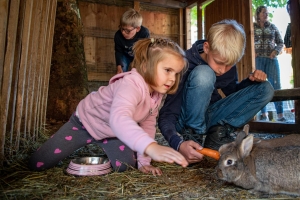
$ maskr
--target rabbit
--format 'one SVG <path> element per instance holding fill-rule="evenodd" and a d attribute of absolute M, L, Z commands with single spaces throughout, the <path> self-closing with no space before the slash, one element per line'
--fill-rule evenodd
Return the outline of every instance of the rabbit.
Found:
<path fill-rule="evenodd" d="M 245 130 L 244 126 L 244 130 L 238 133 L 235 141 L 221 146 L 219 150 L 221 156 L 216 167 L 216 173 L 218 178 L 235 184 L 246 189 L 250 189 L 254 192 L 259 192 L 271 194 L 279 194 L 279 193 L 291 195 L 300 196 L 300 144 L 290 140 L 296 139 L 299 142 L 300 135 L 297 136 L 296 134 L 277 139 L 265 140 L 254 139 L 252 134 L 248 135 L 249 127 Z"/>

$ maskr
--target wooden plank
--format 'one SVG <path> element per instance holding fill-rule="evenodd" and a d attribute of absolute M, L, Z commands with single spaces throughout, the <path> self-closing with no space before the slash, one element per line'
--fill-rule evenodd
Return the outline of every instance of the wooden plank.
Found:
<path fill-rule="evenodd" d="M 291 31 L 292 35 L 291 38 L 293 47 L 292 54 L 292 63 L 293 69 L 294 83 L 294 87 L 300 87 L 300 58 L 299 54 L 300 48 L 300 28 L 299 24 L 300 16 L 300 1 L 298 0 L 292 0 L 291 3 L 290 10 L 291 8 Z M 300 124 L 300 101 L 296 101 L 295 104 L 295 122 L 299 124 Z"/>
<path fill-rule="evenodd" d="M 20 139 L 21 128 L 21 124 L 23 115 L 24 95 L 25 89 L 26 91 L 25 84 L 26 76 L 27 64 L 29 45 L 30 28 L 31 24 L 32 9 L 33 5 L 33 1 L 26 1 L 24 23 L 22 35 L 22 53 L 20 61 L 20 65 L 18 75 L 18 87 L 16 103 L 16 111 L 14 129 L 17 135 L 15 136 Z"/>
<path fill-rule="evenodd" d="M 37 89 L 36 102 L 37 102 L 34 107 L 34 115 L 37 116 L 35 120 L 35 127 L 37 127 L 35 130 L 35 134 L 36 138 L 38 138 L 39 130 L 43 125 L 42 123 L 41 125 L 41 115 L 40 115 L 42 107 L 42 86 L 44 75 L 43 71 L 45 64 L 46 55 L 46 51 L 47 37 L 46 36 L 49 29 L 47 21 L 48 22 L 50 6 L 50 1 L 46 1 L 45 3 L 44 1 L 43 7 L 41 23 L 40 22 L 41 27 L 38 51 L 37 62 L 37 70 L 38 78 L 36 79 Z"/>
<path fill-rule="evenodd" d="M 57 0 L 52 0 L 51 3 L 50 8 L 50 12 L 49 16 L 48 23 L 47 22 L 49 28 L 47 32 L 47 36 L 46 51 L 46 56 L 44 70 L 45 68 L 44 73 L 43 77 L 44 77 L 42 86 L 43 90 L 42 99 L 42 104 L 41 115 L 40 120 L 41 118 L 41 124 L 45 124 L 46 122 L 47 99 L 48 98 L 49 80 L 50 75 L 51 61 L 52 53 L 53 39 L 54 31 L 56 14 Z"/>
<path fill-rule="evenodd" d="M 9 119 L 7 120 L 12 119 L 7 123 L 7 127 L 8 129 L 10 125 L 10 133 L 11 137 L 10 138 L 10 143 L 12 147 L 13 133 L 15 132 L 14 129 L 16 110 L 16 106 L 17 100 L 16 102 L 17 96 L 18 86 L 18 82 L 19 76 L 18 78 L 20 64 L 20 60 L 22 52 L 22 35 L 24 22 L 25 8 L 25 1 L 27 0 L 21 0 L 20 3 L 19 14 L 18 25 L 16 42 L 15 49 L 14 67 L 12 79 L 12 86 L 10 102 L 10 106 L 9 111 L 10 109 L 9 115 Z M 17 143 L 16 149 L 18 149 L 18 147 L 19 143 Z M 16 141 L 20 139 L 16 137 Z"/>
<path fill-rule="evenodd" d="M 1 88 L 2 83 L 3 71 L 4 64 L 5 46 L 6 40 L 7 24 L 8 16 L 9 0 L 1 0 L 0 3 L 0 94 L 1 92 L 2 86 Z"/>
<path fill-rule="evenodd" d="M 33 95 L 34 96 L 35 94 L 35 80 L 34 82 L 36 71 L 36 62 L 37 52 L 39 33 L 40 26 L 39 22 L 41 17 L 41 1 L 35 0 L 33 5 L 31 29 L 30 32 L 29 55 L 28 54 L 27 64 L 26 77 L 25 86 L 26 90 L 24 94 L 25 100 L 24 104 L 26 105 L 24 108 L 24 138 L 31 137 L 32 127 L 32 123 L 31 125 L 32 119 Z"/>
<path fill-rule="evenodd" d="M 292 100 L 299 100 L 300 98 L 300 88 L 294 88 L 292 89 L 287 89 L 275 90 L 273 98 L 271 101 L 273 102 L 275 101 Z"/>
<path fill-rule="evenodd" d="M 14 0 L 16 1 L 11 1 L 9 15 L 7 33 L 6 48 L 4 64 L 3 73 L 5 75 L 2 80 L 3 81 L 1 87 L 2 87 L 0 101 L 0 122 L 1 126 L 0 131 L 0 145 L 1 149 L 0 156 L 0 161 L 4 161 L 4 148 L 5 142 L 6 128 L 10 98 L 12 81 L 13 68 L 14 64 L 14 58 L 15 48 L 17 33 L 18 22 L 19 10 L 19 5 L 20 1 L 18 0 Z M 1 166 L 3 164 L 1 163 L 0 163 Z"/>
<path fill-rule="evenodd" d="M 300 124 L 279 123 L 269 122 L 265 122 L 253 121 L 249 123 L 251 131 L 251 132 L 255 132 L 274 133 L 290 133 L 295 132 L 299 133 L 300 128 Z"/>

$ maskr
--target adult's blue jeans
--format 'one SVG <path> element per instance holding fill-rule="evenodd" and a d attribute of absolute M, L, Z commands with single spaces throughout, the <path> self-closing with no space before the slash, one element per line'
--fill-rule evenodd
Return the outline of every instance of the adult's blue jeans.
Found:
<path fill-rule="evenodd" d="M 256 65 L 256 69 L 257 69 L 261 70 L 267 74 L 268 81 L 269 81 L 275 90 L 280 89 L 281 89 L 280 74 L 280 70 L 278 60 L 276 57 L 272 59 L 267 57 L 256 57 L 255 59 Z M 279 114 L 283 113 L 283 103 L 282 101 L 281 101 L 274 102 L 274 103 L 277 114 Z M 264 107 L 261 111 L 262 113 L 266 113 L 266 107 Z"/>
<path fill-rule="evenodd" d="M 236 128 L 241 127 L 248 123 L 259 110 L 261 109 L 273 98 L 274 90 L 269 81 L 253 84 L 230 95 L 210 105 L 210 101 L 216 80 L 216 76 L 213 70 L 207 65 L 201 65 L 194 68 L 194 69 L 189 75 L 185 84 L 180 116 L 176 125 L 177 132 L 181 133 L 186 128 L 193 128 L 197 134 L 205 134 L 206 132 L 211 126 L 228 124 Z"/>

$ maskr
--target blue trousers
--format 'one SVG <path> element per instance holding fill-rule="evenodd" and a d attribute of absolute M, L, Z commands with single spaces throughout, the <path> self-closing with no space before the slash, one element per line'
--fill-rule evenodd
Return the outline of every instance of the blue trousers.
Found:
<path fill-rule="evenodd" d="M 130 64 L 133 60 L 134 59 L 128 56 L 123 55 L 121 59 L 122 65 L 121 63 L 123 72 L 125 72 L 130 71 L 130 67 L 129 69 Z"/>
<path fill-rule="evenodd" d="M 181 112 L 176 126 L 177 132 L 181 133 L 184 128 L 189 127 L 194 129 L 197 134 L 205 134 L 206 132 L 211 126 L 228 124 L 234 127 L 241 127 L 248 123 L 255 115 L 262 108 L 273 98 L 274 90 L 272 86 L 268 81 L 255 84 L 253 84 L 230 95 L 210 105 L 211 96 L 214 89 L 214 85 L 216 81 L 216 76 L 213 70 L 208 65 L 202 65 L 196 67 L 189 75 L 184 87 L 183 100 L 181 106 Z"/>
<path fill-rule="evenodd" d="M 261 70 L 267 74 L 268 81 L 269 81 L 274 88 L 275 90 L 280 89 L 281 89 L 280 74 L 280 70 L 278 60 L 275 56 L 274 60 L 267 57 L 256 57 L 255 61 L 256 63 L 256 69 L 257 69 Z M 277 114 L 282 114 L 283 112 L 283 102 L 281 101 L 277 101 L 279 102 L 274 102 L 275 107 Z M 266 107 L 263 107 L 261 111 L 262 113 L 266 113 Z"/>

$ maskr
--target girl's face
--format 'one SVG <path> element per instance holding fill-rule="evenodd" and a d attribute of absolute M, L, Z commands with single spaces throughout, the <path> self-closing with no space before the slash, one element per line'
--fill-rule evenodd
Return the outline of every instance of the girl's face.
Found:
<path fill-rule="evenodd" d="M 269 16 L 268 11 L 268 10 L 264 8 L 263 8 L 259 14 L 258 16 L 261 22 L 266 22 L 268 19 L 268 14 Z"/>
<path fill-rule="evenodd" d="M 156 79 L 156 86 L 150 85 L 149 84 L 150 94 L 154 91 L 163 94 L 167 93 L 170 89 L 175 83 L 176 79 L 176 75 L 181 72 L 185 64 L 184 60 L 180 57 L 170 54 L 167 56 L 161 61 L 157 64 Z"/>

